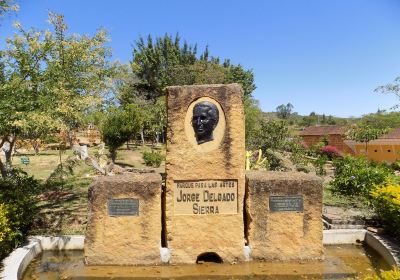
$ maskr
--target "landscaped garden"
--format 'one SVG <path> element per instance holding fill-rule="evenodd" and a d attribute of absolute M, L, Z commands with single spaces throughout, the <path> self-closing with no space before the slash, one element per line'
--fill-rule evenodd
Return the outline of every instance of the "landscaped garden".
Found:
<path fill-rule="evenodd" d="M 15 35 L 7 38 L 7 47 L 0 50 L 0 259 L 25 242 L 29 235 L 56 235 L 85 234 L 87 222 L 88 190 L 91 183 L 99 176 L 114 176 L 124 173 L 165 173 L 165 159 L 167 147 L 167 120 L 165 94 L 166 87 L 178 85 L 225 84 L 237 83 L 242 87 L 245 119 L 246 149 L 246 170 L 258 170 L 308 173 L 320 177 L 324 185 L 323 201 L 325 214 L 331 211 L 354 211 L 362 222 L 363 227 L 383 234 L 400 244 L 400 160 L 392 162 L 371 160 L 367 157 L 368 145 L 392 129 L 400 127 L 400 112 L 378 112 L 358 118 L 339 118 L 313 112 L 303 116 L 293 112 L 294 107 L 291 103 L 279 105 L 274 112 L 263 112 L 258 101 L 252 94 L 256 87 L 253 70 L 210 54 L 208 47 L 198 53 L 196 42 L 189 44 L 177 35 L 138 37 L 131 50 L 131 60 L 125 64 L 113 59 L 108 33 L 101 29 L 91 35 L 77 34 L 69 28 L 62 14 L 49 13 L 48 29 L 27 28 L 19 23 L 15 23 Z M 307 126 L 343 124 L 350 129 L 342 138 L 364 146 L 366 155 L 341 151 L 325 134 L 313 145 L 307 145 L 300 134 Z M 385 93 L 392 92 L 400 96 L 399 79 L 393 83 L 376 89 Z M 384 279 L 397 279 L 398 269 L 390 275 L 381 274 Z M 0 9 L 0 14 L 13 8 L 7 5 Z"/>

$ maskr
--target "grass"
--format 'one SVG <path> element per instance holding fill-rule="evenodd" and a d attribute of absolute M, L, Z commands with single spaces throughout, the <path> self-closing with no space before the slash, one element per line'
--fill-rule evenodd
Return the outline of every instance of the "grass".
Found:
<path fill-rule="evenodd" d="M 366 207 L 365 203 L 360 199 L 356 197 L 342 196 L 333 193 L 330 188 L 328 183 L 324 183 L 323 192 L 323 205 L 326 206 L 333 206 L 345 208 L 358 208 L 362 209 Z"/>
<path fill-rule="evenodd" d="M 87 194 L 89 185 L 98 174 L 93 168 L 80 161 L 73 169 L 73 173 L 70 175 L 65 167 L 65 162 L 69 157 L 73 156 L 73 150 L 66 150 L 61 153 L 61 157 L 64 167 L 62 174 L 57 173 L 53 174 L 60 163 L 60 155 L 59 151 L 53 150 L 46 150 L 36 154 L 32 151 L 23 152 L 13 157 L 13 166 L 20 168 L 32 176 L 42 181 L 46 186 L 45 191 L 40 197 L 39 212 L 35 220 L 31 234 L 47 234 L 51 235 L 62 234 L 85 234 L 87 214 Z M 131 167 L 141 169 L 153 169 L 157 172 L 164 172 L 165 167 L 164 163 L 158 168 L 152 168 L 145 166 L 142 157 L 142 151 L 150 151 L 153 147 L 145 146 L 139 146 L 129 145 L 129 151 L 125 145 L 120 148 L 117 155 L 116 164 L 126 167 Z M 21 157 L 29 157 L 30 163 L 26 165 L 21 163 Z M 94 155 L 98 148 L 94 147 L 89 149 L 89 155 Z M 165 154 L 165 147 L 155 147 Z M 51 174 L 55 175 L 50 178 Z"/>

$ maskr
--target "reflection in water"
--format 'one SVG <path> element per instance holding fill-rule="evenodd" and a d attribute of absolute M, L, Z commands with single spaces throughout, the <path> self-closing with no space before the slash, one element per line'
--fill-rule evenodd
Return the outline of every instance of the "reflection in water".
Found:
<path fill-rule="evenodd" d="M 275 279 L 350 279 L 378 273 L 381 269 L 386 270 L 391 268 L 374 252 L 361 246 L 345 245 L 338 246 L 325 246 L 325 260 L 320 262 L 250 262 L 232 265 L 226 264 L 206 263 L 195 265 L 174 265 L 129 267 L 109 266 L 84 266 L 83 261 L 83 251 L 64 251 L 60 252 L 52 251 L 45 252 L 39 256 L 30 264 L 22 280 L 45 280 L 68 279 L 74 280 L 87 279 L 175 279 L 181 280 L 186 279 Z"/>

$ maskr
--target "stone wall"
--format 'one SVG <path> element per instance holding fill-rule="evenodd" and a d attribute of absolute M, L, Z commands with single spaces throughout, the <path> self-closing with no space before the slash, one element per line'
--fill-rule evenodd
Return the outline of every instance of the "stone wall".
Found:
<path fill-rule="evenodd" d="M 252 249 L 251 255 L 253 259 L 270 260 L 300 260 L 321 259 L 323 255 L 323 247 L 322 243 L 323 227 L 321 215 L 322 211 L 322 182 L 318 177 L 298 172 L 277 172 L 251 171 L 246 173 L 247 191 L 246 205 L 247 219 L 247 232 L 249 245 Z"/>
<path fill-rule="evenodd" d="M 353 150 L 344 143 L 344 139 L 345 139 L 343 135 L 332 134 L 327 136 L 328 142 L 328 144 L 336 147 L 342 152 L 346 154 L 354 154 Z M 302 135 L 303 142 L 308 146 L 306 147 L 310 147 L 320 142 L 323 137 L 324 136 L 318 135 Z"/>

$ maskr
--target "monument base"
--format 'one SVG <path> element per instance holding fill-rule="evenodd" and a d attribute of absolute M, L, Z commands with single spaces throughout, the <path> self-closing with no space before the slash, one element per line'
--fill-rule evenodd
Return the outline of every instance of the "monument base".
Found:
<path fill-rule="evenodd" d="M 248 192 L 246 209 L 248 225 L 248 238 L 249 244 L 252 249 L 251 257 L 255 259 L 268 260 L 310 260 L 323 258 L 323 247 L 322 240 L 323 236 L 322 209 L 322 195 L 323 191 L 322 182 L 318 177 L 298 172 L 275 172 L 251 171 L 246 173 L 247 188 Z"/>
<path fill-rule="evenodd" d="M 160 252 L 161 220 L 161 178 L 160 174 L 127 174 L 108 177 L 100 177 L 93 183 L 89 189 L 88 224 L 84 248 L 85 262 L 89 265 L 152 265 L 161 263 Z"/>

